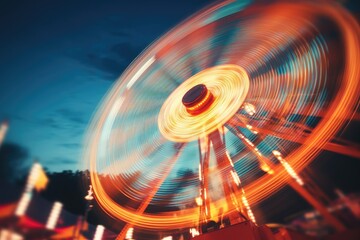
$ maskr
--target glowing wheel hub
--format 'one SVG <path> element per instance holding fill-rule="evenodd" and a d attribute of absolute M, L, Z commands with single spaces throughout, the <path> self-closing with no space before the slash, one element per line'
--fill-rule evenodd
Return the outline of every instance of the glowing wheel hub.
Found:
<path fill-rule="evenodd" d="M 208 107 L 212 104 L 213 100 L 213 96 L 212 94 L 207 88 L 204 84 L 199 84 L 190 89 L 184 96 L 182 99 L 182 103 L 186 108 L 187 112 L 191 114 L 192 115 L 197 115 L 208 109 Z"/>
<path fill-rule="evenodd" d="M 225 124 L 240 108 L 246 98 L 249 88 L 249 79 L 247 74 L 244 69 L 237 65 L 233 64 L 226 64 L 208 68 L 196 74 L 185 81 L 172 92 L 161 107 L 158 118 L 158 126 L 161 133 L 166 139 L 176 142 L 189 142 L 209 134 Z"/>

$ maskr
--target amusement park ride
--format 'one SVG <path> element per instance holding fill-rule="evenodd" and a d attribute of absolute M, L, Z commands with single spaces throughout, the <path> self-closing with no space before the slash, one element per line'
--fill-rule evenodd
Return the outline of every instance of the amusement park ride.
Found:
<path fill-rule="evenodd" d="M 359 42 L 360 32 L 358 23 L 349 13 L 336 3 L 319 1 L 275 1 L 270 4 L 262 1 L 251 3 L 244 1 L 222 1 L 203 10 L 188 19 L 161 38 L 140 55 L 123 74 L 103 101 L 89 128 L 87 147 L 84 157 L 89 164 L 94 196 L 101 207 L 111 216 L 127 223 L 117 239 L 126 239 L 126 231 L 134 228 L 167 232 L 180 229 L 191 229 L 194 239 L 226 239 L 219 237 L 229 234 L 240 239 L 289 239 L 276 237 L 266 226 L 258 225 L 252 207 L 269 197 L 287 184 L 320 213 L 336 233 L 347 231 L 347 224 L 327 211 L 328 197 L 311 178 L 304 178 L 306 168 L 322 150 L 330 151 L 359 158 L 359 149 L 350 145 L 345 147 L 333 141 L 351 118 L 356 117 L 360 89 L 359 76 L 360 66 Z M 191 174 L 185 179 L 177 174 L 183 169 L 189 169 Z M 173 190 L 182 181 L 186 181 L 181 190 Z M 117 200 L 119 195 L 128 200 L 121 203 Z"/>

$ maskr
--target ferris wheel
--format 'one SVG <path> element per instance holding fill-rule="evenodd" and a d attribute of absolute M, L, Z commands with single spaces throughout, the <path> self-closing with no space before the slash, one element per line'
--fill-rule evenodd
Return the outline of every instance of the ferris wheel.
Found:
<path fill-rule="evenodd" d="M 355 114 L 359 101 L 360 83 L 359 76 L 360 55 L 358 49 L 360 32 L 358 22 L 336 3 L 312 2 L 276 1 L 271 3 L 236 1 L 223 1 L 210 6 L 187 19 L 150 46 L 127 68 L 101 103 L 88 131 L 87 146 L 84 156 L 90 167 L 91 182 L 97 202 L 111 216 L 124 221 L 130 226 L 156 230 L 167 230 L 197 226 L 215 219 L 226 218 L 229 224 L 249 220 L 256 222 L 256 217 L 251 208 L 287 185 L 291 187 L 320 212 L 335 229 L 342 230 L 345 226 L 327 211 L 317 196 L 316 184 L 303 178 L 301 173 L 315 158 L 323 150 L 359 157 L 359 150 L 331 142 Z"/>

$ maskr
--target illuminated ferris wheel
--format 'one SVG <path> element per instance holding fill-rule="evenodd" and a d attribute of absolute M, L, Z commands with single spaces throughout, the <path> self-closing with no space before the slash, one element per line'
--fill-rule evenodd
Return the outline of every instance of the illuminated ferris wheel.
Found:
<path fill-rule="evenodd" d="M 344 225 L 327 211 L 318 196 L 321 192 L 314 183 L 302 177 L 302 171 L 323 150 L 359 157 L 359 150 L 331 142 L 354 115 L 359 101 L 359 25 L 342 7 L 332 3 L 300 2 L 249 3 L 242 1 L 223 1 L 202 10 L 176 27 L 144 51 L 121 76 L 103 101 L 89 128 L 87 146 L 84 157 L 90 165 L 91 181 L 96 198 L 102 208 L 112 216 L 128 223 L 126 229 L 132 226 L 156 230 L 167 230 L 197 226 L 221 218 L 224 225 L 249 220 L 257 222 L 250 206 L 258 204 L 286 185 L 290 186 L 321 213 L 336 230 L 344 230 Z"/>

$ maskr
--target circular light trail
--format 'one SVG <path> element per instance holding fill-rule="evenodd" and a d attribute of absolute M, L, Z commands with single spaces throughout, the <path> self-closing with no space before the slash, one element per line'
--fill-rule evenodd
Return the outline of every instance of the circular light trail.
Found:
<path fill-rule="evenodd" d="M 175 28 L 147 49 L 122 75 L 101 104 L 89 128 L 84 158 L 89 165 L 91 182 L 96 199 L 104 210 L 113 217 L 147 229 L 164 230 L 193 226 L 199 218 L 198 208 L 194 202 L 198 192 L 198 161 L 193 161 L 199 150 L 196 140 L 223 126 L 228 151 L 235 169 L 241 180 L 248 180 L 244 188 L 249 206 L 259 203 L 283 187 L 312 161 L 322 149 L 334 150 L 328 143 L 342 128 L 353 115 L 359 103 L 360 81 L 359 26 L 356 20 L 337 3 L 319 1 L 289 2 L 283 1 L 267 4 L 256 2 L 252 4 L 239 1 L 224 1 L 201 11 Z M 212 188 L 208 189 L 215 208 L 226 203 L 224 196 L 218 190 L 219 172 L 224 171 L 211 164 L 209 171 Z M 208 91 L 195 106 L 184 107 L 183 98 L 192 88 L 204 84 Z M 144 202 L 150 206 L 166 206 L 167 211 L 153 212 L 145 207 Z M 267 164 L 267 171 L 274 173 L 259 176 L 259 162 Z M 274 156 L 273 152 L 282 154 L 281 165 Z"/>

